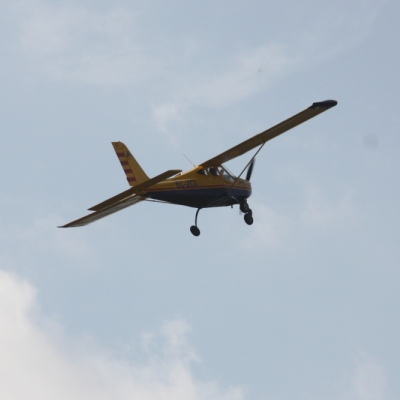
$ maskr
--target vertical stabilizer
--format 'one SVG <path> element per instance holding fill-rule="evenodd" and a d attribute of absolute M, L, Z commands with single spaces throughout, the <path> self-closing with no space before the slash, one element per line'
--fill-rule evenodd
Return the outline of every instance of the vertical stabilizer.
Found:
<path fill-rule="evenodd" d="M 126 175 L 127 180 L 130 186 L 135 186 L 148 180 L 149 178 L 138 163 L 124 143 L 120 142 L 112 142 L 112 144 L 119 160 L 124 171 Z"/>

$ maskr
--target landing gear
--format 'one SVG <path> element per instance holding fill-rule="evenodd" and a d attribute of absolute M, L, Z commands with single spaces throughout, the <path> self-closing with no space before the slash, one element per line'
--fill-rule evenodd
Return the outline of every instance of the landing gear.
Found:
<path fill-rule="evenodd" d="M 244 221 L 247 223 L 245 224 L 252 225 L 253 223 L 253 219 L 252 214 L 250 209 L 250 212 L 246 213 L 244 216 Z"/>
<path fill-rule="evenodd" d="M 199 236 L 200 235 L 200 231 L 198 227 L 194 225 L 190 227 L 190 229 L 191 233 L 195 236 Z"/>
<path fill-rule="evenodd" d="M 247 202 L 243 202 L 241 203 L 240 204 L 240 211 L 246 214 L 247 213 L 248 213 L 250 209 L 248 204 Z"/>
<path fill-rule="evenodd" d="M 251 225 L 253 224 L 253 220 L 252 211 L 249 207 L 248 203 L 246 202 L 244 202 L 240 204 L 240 210 L 245 214 L 244 217 L 244 221 L 247 223 L 245 224 Z"/>
<path fill-rule="evenodd" d="M 198 214 L 201 208 L 199 208 L 196 213 L 195 220 L 195 225 L 191 226 L 190 229 L 191 233 L 195 236 L 196 236 L 196 237 L 200 235 L 200 231 L 198 227 L 197 226 L 197 220 Z"/>

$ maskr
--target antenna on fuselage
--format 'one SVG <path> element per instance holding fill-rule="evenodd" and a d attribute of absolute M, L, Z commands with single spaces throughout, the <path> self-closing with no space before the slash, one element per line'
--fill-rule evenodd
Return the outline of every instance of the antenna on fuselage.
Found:
<path fill-rule="evenodd" d="M 196 166 L 184 153 L 183 156 L 194 166 L 192 167 L 196 167 Z"/>

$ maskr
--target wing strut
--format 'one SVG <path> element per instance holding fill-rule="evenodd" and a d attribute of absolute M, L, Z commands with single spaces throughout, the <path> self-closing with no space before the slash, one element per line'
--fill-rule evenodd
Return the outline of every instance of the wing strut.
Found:
<path fill-rule="evenodd" d="M 255 158 L 257 155 L 261 150 L 265 144 L 267 142 L 264 142 L 256 152 L 250 160 L 246 165 L 239 175 L 232 184 L 228 192 L 228 196 L 229 195 L 233 187 L 240 178 L 242 174 L 243 174 L 246 169 L 251 163 Z"/>

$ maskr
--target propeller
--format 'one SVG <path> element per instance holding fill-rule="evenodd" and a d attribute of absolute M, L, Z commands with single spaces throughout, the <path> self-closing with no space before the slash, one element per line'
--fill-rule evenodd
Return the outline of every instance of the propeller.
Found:
<path fill-rule="evenodd" d="M 256 159 L 253 159 L 250 164 L 247 170 L 246 179 L 246 181 L 250 181 L 251 176 L 253 171 L 255 160 Z"/>

